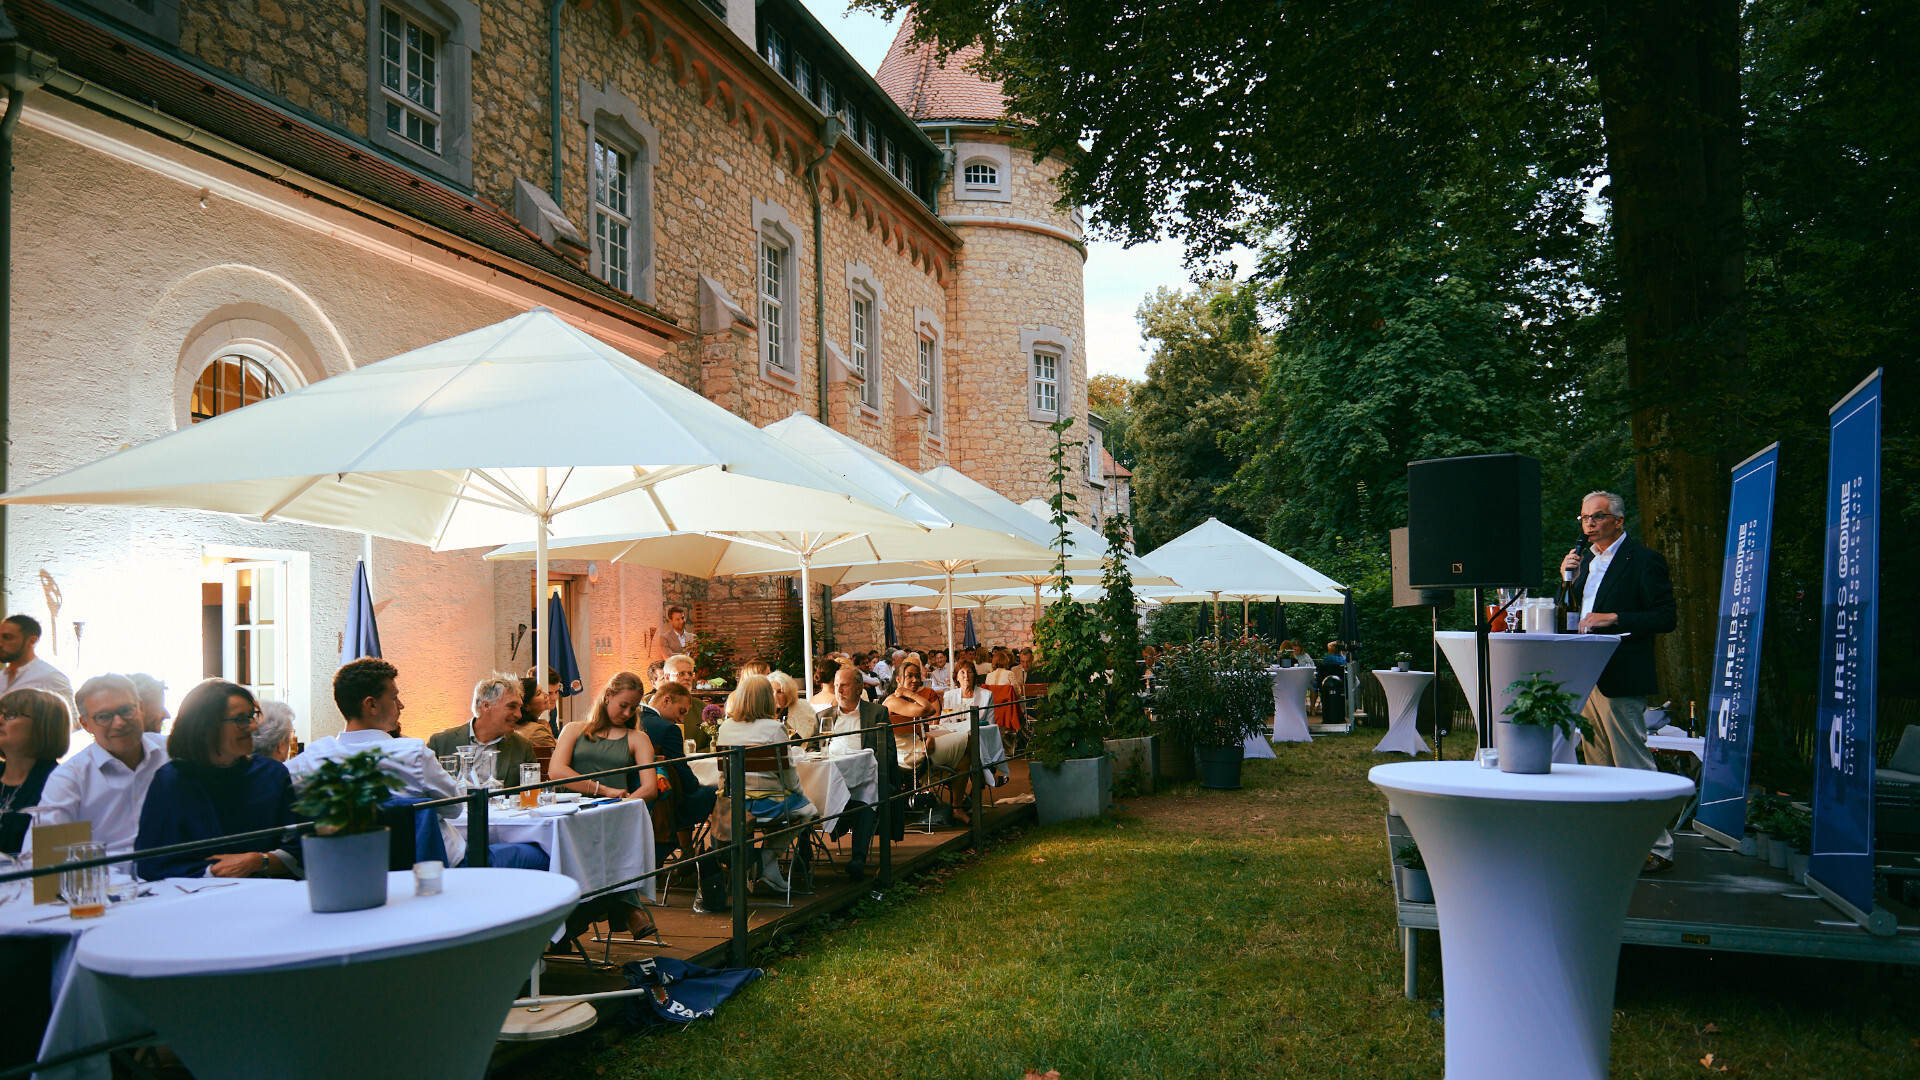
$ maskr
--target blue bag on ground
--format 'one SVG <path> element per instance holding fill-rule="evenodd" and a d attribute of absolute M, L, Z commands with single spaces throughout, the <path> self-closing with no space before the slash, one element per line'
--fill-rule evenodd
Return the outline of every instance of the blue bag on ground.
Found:
<path fill-rule="evenodd" d="M 685 1024 L 699 1018 L 710 1017 L 721 1003 L 762 975 L 758 968 L 709 969 L 670 957 L 658 956 L 625 964 L 622 969 L 631 989 L 647 988 L 649 993 L 628 999 L 625 1017 L 635 1026 L 646 1028 L 661 1024 Z"/>

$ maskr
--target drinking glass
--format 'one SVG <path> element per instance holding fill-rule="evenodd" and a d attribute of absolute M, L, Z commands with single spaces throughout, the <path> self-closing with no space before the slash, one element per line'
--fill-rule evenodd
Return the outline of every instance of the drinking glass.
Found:
<path fill-rule="evenodd" d="M 106 909 L 109 871 L 106 865 L 61 871 L 61 894 L 67 904 L 70 917 L 78 919 L 100 917 Z M 104 857 L 104 844 L 100 842 L 83 842 L 64 846 L 64 862 L 80 862 Z"/>
<path fill-rule="evenodd" d="M 519 787 L 541 782 L 540 767 L 538 761 L 522 763 L 519 768 Z M 519 804 L 522 809 L 533 809 L 539 805 L 542 790 L 537 789 L 520 792 Z"/>
<path fill-rule="evenodd" d="M 0 907 L 27 894 L 32 885 L 31 878 L 22 880 L 0 883 Z M 31 869 L 26 860 L 21 857 L 0 853 L 0 875 Z"/>
<path fill-rule="evenodd" d="M 458 755 L 450 754 L 438 756 L 438 761 L 445 772 L 454 779 L 457 788 L 459 779 L 460 759 Z"/>

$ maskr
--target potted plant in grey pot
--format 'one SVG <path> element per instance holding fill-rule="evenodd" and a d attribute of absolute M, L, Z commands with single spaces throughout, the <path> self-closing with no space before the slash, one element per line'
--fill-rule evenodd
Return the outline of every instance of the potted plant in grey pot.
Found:
<path fill-rule="evenodd" d="M 1544 774 L 1551 772 L 1553 735 L 1557 731 L 1568 736 L 1576 729 L 1588 734 L 1588 724 L 1573 707 L 1576 696 L 1561 690 L 1563 683 L 1549 679 L 1549 672 L 1536 671 L 1510 684 L 1506 689 L 1516 696 L 1503 713 L 1507 718 L 1496 725 L 1500 771 L 1509 773 Z"/>
<path fill-rule="evenodd" d="M 301 852 L 313 912 L 345 912 L 381 906 L 386 902 L 389 853 L 388 829 L 380 825 L 379 808 L 403 782 L 381 768 L 385 756 L 380 750 L 369 750 L 341 759 L 324 762 L 300 783 L 294 809 L 316 822 L 316 833 L 304 839 Z"/>
<path fill-rule="evenodd" d="M 1150 731 L 1142 700 L 1141 644 L 1130 571 L 1126 563 L 1127 521 L 1123 514 L 1112 514 L 1103 526 L 1107 543 L 1102 597 L 1096 606 L 1106 634 L 1109 677 L 1107 685 L 1109 735 L 1103 744 L 1113 760 L 1116 790 L 1126 794 L 1152 794 L 1158 769 L 1158 737 Z"/>
<path fill-rule="evenodd" d="M 1401 900 L 1407 902 L 1430 904 L 1434 902 L 1429 875 L 1416 843 L 1410 841 L 1400 845 L 1394 853 L 1395 874 Z"/>
<path fill-rule="evenodd" d="M 1265 662 L 1251 642 L 1202 642 L 1168 648 L 1162 655 L 1153 698 L 1154 715 L 1162 724 L 1170 742 L 1191 747 L 1202 787 L 1222 789 L 1240 788 L 1246 739 L 1265 732 L 1271 716 L 1272 690 Z"/>
<path fill-rule="evenodd" d="M 1406 652 L 1401 652 L 1396 655 L 1395 662 L 1395 671 L 1405 672 L 1410 670 L 1412 659 L 1411 653 Z"/>
<path fill-rule="evenodd" d="M 1051 426 L 1057 441 L 1051 453 L 1056 494 L 1049 500 L 1057 533 L 1055 571 L 1059 598 L 1045 610 L 1033 633 L 1036 658 L 1052 677 L 1046 697 L 1038 703 L 1031 745 L 1032 757 L 1029 772 L 1038 820 L 1041 825 L 1103 814 L 1111 805 L 1112 763 L 1103 742 L 1108 730 L 1108 648 L 1099 613 L 1071 598 L 1071 578 L 1066 574 L 1068 504 L 1076 498 L 1065 490 L 1068 448 L 1082 444 L 1063 442 L 1062 435 L 1073 420 L 1068 417 Z"/>
<path fill-rule="evenodd" d="M 1782 827 L 1788 849 L 1785 864 L 1789 877 L 1796 882 L 1804 884 L 1809 865 L 1812 828 L 1810 815 L 1790 805 L 1783 810 Z"/>

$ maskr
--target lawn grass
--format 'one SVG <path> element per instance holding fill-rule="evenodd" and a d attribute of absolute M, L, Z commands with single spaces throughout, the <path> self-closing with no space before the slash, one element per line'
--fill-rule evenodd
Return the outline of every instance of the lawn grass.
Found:
<path fill-rule="evenodd" d="M 687 1032 L 631 1038 L 608 1050 L 562 1049 L 533 1070 L 544 1076 L 743 1078 L 794 1077 L 1019 1079 L 1028 1071 L 1058 1070 L 1062 1080 L 1147 1077 L 1438 1078 L 1443 1072 L 1443 1026 L 1437 1015 L 1439 964 L 1423 965 L 1423 1001 L 1405 1000 L 1382 824 L 1385 801 L 1365 779 L 1378 731 L 1278 747 L 1278 760 L 1247 763 L 1245 790 L 1215 793 L 1190 787 L 1129 801 L 1114 819 L 1027 831 L 972 859 L 896 886 L 889 900 L 767 951 L 768 976 Z M 1871 967 L 1630 948 L 1623 957 L 1613 1045 L 1616 1077 L 1728 1076 L 1814 1078 L 1920 1077 L 1920 979 L 1878 976 Z"/>

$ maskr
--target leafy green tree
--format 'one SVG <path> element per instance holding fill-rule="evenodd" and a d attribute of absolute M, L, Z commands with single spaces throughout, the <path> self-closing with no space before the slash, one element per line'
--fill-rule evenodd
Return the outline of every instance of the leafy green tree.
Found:
<path fill-rule="evenodd" d="M 1090 410 L 1099 415 L 1106 424 L 1104 446 L 1119 464 L 1131 468 L 1135 460 L 1130 441 L 1131 421 L 1131 398 L 1139 386 L 1138 382 L 1113 373 L 1102 373 L 1091 376 L 1088 381 L 1088 398 Z"/>
<path fill-rule="evenodd" d="M 1129 440 L 1134 451 L 1133 503 L 1137 544 L 1144 553 L 1214 516 L 1239 527 L 1246 522 L 1238 506 L 1220 497 L 1219 489 L 1230 482 L 1244 457 L 1227 450 L 1227 441 L 1247 425 L 1266 369 L 1267 336 L 1259 328 L 1254 293 L 1218 280 L 1191 291 L 1157 290 L 1138 310 L 1144 333 L 1156 343 L 1145 381 L 1132 394 Z"/>

